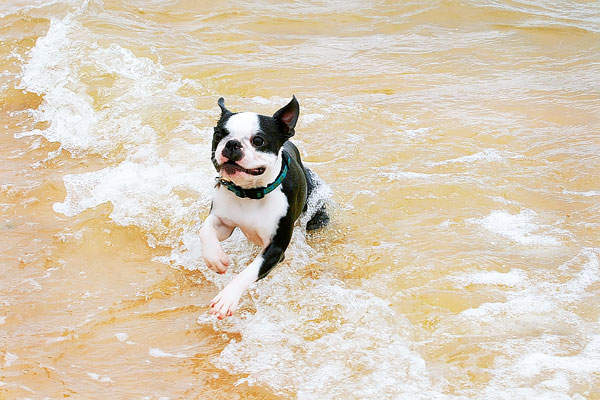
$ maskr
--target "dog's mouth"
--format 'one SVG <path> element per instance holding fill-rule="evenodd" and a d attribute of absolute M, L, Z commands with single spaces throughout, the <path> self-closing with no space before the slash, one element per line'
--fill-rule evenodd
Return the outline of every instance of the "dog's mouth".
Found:
<path fill-rule="evenodd" d="M 261 167 L 253 169 L 248 169 L 244 168 L 235 162 L 230 160 L 221 165 L 221 170 L 225 172 L 226 174 L 231 175 L 235 174 L 237 172 L 242 172 L 247 174 L 256 176 L 260 175 L 264 173 L 266 168 L 265 167 Z"/>

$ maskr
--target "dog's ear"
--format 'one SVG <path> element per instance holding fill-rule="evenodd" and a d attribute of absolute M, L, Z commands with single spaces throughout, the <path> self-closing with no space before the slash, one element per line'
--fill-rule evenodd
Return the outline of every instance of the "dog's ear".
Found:
<path fill-rule="evenodd" d="M 227 115 L 232 114 L 225 106 L 225 101 L 223 97 L 222 97 L 218 99 L 218 104 L 221 110 L 221 119 Z"/>
<path fill-rule="evenodd" d="M 295 96 L 293 96 L 292 100 L 285 106 L 276 112 L 273 116 L 274 119 L 281 121 L 284 128 L 284 132 L 288 137 L 292 137 L 295 133 L 294 129 L 299 115 L 299 104 Z"/>

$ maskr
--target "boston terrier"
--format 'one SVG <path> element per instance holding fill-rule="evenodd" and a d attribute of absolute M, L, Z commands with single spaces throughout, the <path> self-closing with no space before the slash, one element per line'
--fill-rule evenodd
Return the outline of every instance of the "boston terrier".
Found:
<path fill-rule="evenodd" d="M 292 100 L 271 117 L 249 112 L 233 113 L 226 108 L 223 97 L 218 100 L 221 116 L 214 130 L 212 145 L 212 161 L 219 175 L 210 213 L 200 231 L 203 256 L 208 267 L 218 273 L 225 273 L 231 262 L 227 254 L 223 251 L 220 242 L 230 237 L 235 228 L 239 228 L 249 241 L 261 247 L 261 253 L 210 302 L 211 313 L 221 319 L 233 315 L 237 308 L 240 297 L 252 283 L 265 277 L 284 258 L 284 254 L 291 240 L 294 226 L 302 212 L 307 210 L 307 200 L 316 186 L 316 175 L 302 164 L 298 148 L 288 140 L 296 133 L 294 129 L 299 115 L 299 103 L 294 95 Z M 329 220 L 324 204 L 307 223 L 307 230 L 317 229 L 327 224 Z"/>

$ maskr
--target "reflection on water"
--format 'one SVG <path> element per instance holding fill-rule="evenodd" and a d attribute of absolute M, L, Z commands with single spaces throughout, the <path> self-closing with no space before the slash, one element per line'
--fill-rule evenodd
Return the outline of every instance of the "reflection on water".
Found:
<path fill-rule="evenodd" d="M 182 0 L 149 2 L 23 0 L 0 5 L 0 126 L 4 126 L 0 156 L 0 259 L 4 268 L 0 294 L 0 398 L 106 397 L 129 398 L 359 398 L 596 398 L 600 396 L 600 323 L 599 162 L 600 93 L 598 85 L 600 6 L 595 2 L 564 1 L 552 5 L 526 1 L 336 2 L 287 3 L 264 1 L 250 5 Z M 300 100 L 301 114 L 295 139 L 307 164 L 330 185 L 319 196 L 329 201 L 334 220 L 326 230 L 308 234 L 298 226 L 284 263 L 243 297 L 239 315 L 219 322 L 207 314 L 207 303 L 259 250 L 237 233 L 223 245 L 234 261 L 233 271 L 218 277 L 204 266 L 197 233 L 209 210 L 214 175 L 209 152 L 213 125 L 218 115 L 216 99 L 223 95 L 232 109 L 271 113 L 294 94 Z"/>

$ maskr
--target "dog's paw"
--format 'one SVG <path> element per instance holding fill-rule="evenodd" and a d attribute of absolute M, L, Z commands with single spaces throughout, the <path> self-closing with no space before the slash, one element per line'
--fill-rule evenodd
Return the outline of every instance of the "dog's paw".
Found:
<path fill-rule="evenodd" d="M 231 262 L 229 256 L 220 249 L 213 251 L 208 251 L 203 254 L 206 265 L 212 270 L 218 273 L 222 274 L 226 272 Z"/>
<path fill-rule="evenodd" d="M 233 315 L 237 309 L 240 298 L 244 290 L 239 287 L 233 281 L 223 289 L 219 293 L 209 304 L 210 309 L 210 313 L 220 319 Z"/>

